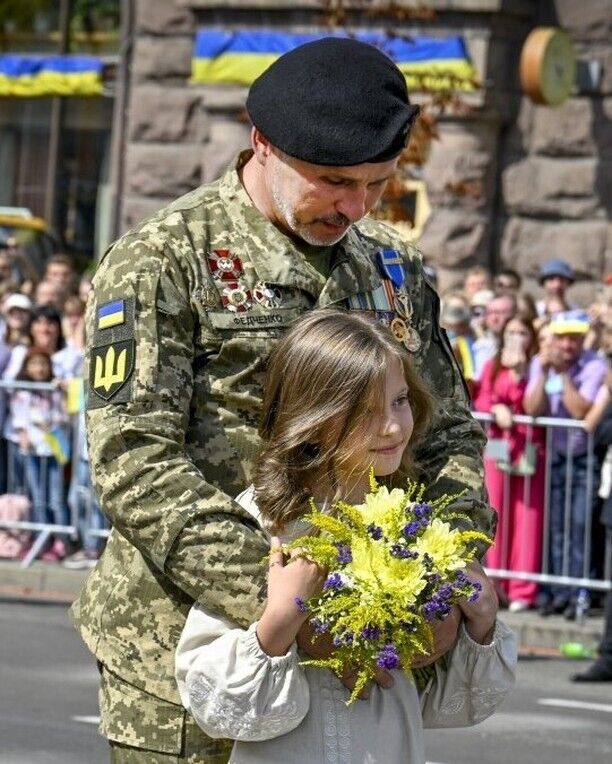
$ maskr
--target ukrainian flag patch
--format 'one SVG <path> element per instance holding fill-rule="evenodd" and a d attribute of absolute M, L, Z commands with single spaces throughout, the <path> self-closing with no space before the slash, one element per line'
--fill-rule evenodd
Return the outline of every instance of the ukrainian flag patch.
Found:
<path fill-rule="evenodd" d="M 122 299 L 107 303 L 98 308 L 98 316 L 97 329 L 104 329 L 123 324 L 125 320 L 125 301 Z"/>

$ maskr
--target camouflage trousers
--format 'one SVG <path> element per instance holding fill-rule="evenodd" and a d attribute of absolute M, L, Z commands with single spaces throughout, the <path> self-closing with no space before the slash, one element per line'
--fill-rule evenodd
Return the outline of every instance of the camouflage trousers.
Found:
<path fill-rule="evenodd" d="M 111 749 L 111 764 L 227 764 L 234 741 L 209 738 L 198 726 L 193 718 L 183 707 L 158 698 L 126 682 L 101 666 L 101 678 L 99 700 L 101 716 L 100 732 L 109 742 Z"/>
<path fill-rule="evenodd" d="M 211 742 L 216 752 L 210 750 L 205 753 L 201 751 L 187 752 L 183 755 L 166 754 L 139 748 L 135 748 L 110 741 L 111 751 L 110 764 L 227 764 L 233 745 L 233 741 L 219 740 Z"/>

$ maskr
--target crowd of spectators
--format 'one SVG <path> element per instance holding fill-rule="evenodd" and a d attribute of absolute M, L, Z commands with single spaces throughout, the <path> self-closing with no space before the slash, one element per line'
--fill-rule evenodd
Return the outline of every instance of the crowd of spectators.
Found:
<path fill-rule="evenodd" d="M 491 415 L 487 425 L 488 445 L 485 457 L 485 477 L 490 499 L 498 513 L 499 525 L 495 541 L 486 558 L 491 569 L 548 573 L 555 577 L 603 578 L 605 528 L 600 523 L 601 499 L 610 493 L 610 436 L 612 375 L 609 362 L 612 352 L 612 287 L 603 284 L 596 301 L 584 311 L 567 297 L 575 277 L 568 263 L 554 258 L 543 264 L 537 277 L 542 294 L 537 301 L 522 289 L 522 278 L 509 268 L 494 275 L 480 265 L 467 271 L 462 287 L 443 294 L 441 320 L 470 391 L 474 410 Z M 499 579 L 499 594 L 513 612 L 536 607 L 542 615 L 562 614 L 568 619 L 575 619 L 579 590 L 563 585 L 537 586 L 533 581 Z M 548 438 L 544 428 L 514 421 L 517 414 L 558 419 Z M 548 504 L 545 508 L 545 480 L 547 469 L 550 477 Z M 594 448 L 589 455 L 588 433 L 594 433 Z"/>
<path fill-rule="evenodd" d="M 31 522 L 67 527 L 74 521 L 79 529 L 78 539 L 61 532 L 50 536 L 38 559 L 63 562 L 70 567 L 88 567 L 94 564 L 104 543 L 103 535 L 93 536 L 87 530 L 108 527 L 90 489 L 89 465 L 85 440 L 82 383 L 84 352 L 84 321 L 85 305 L 91 286 L 91 276 L 77 276 L 71 257 L 57 253 L 48 259 L 40 278 L 22 266 L 25 260 L 16 241 L 8 239 L 0 249 L 0 378 L 4 383 L 0 392 L 0 517 L 15 495 L 26 495 L 28 499 L 27 517 Z M 19 534 L 18 555 L 25 557 L 36 535 Z M 8 545 L 14 555 L 16 545 Z"/>
<path fill-rule="evenodd" d="M 590 549 L 590 577 L 603 577 L 604 531 L 599 522 L 601 499 L 610 493 L 612 470 L 612 379 L 608 359 L 612 351 L 612 286 L 604 286 L 597 301 L 584 312 L 566 296 L 575 278 L 568 263 L 554 259 L 543 263 L 538 276 L 541 293 L 537 301 L 522 290 L 522 277 L 510 268 L 493 274 L 480 265 L 467 271 L 461 288 L 443 293 L 441 318 L 472 397 L 474 411 L 491 414 L 485 458 L 485 478 L 491 502 L 499 514 L 498 534 L 486 560 L 490 568 L 582 577 L 585 571 L 584 549 Z M 29 498 L 28 516 L 34 523 L 78 526 L 78 539 L 66 534 L 52 535 L 38 557 L 46 561 L 61 561 L 69 567 L 93 566 L 103 547 L 103 534 L 91 534 L 108 527 L 90 488 L 90 477 L 85 435 L 82 387 L 85 304 L 92 284 L 90 275 L 77 276 L 71 258 L 60 253 L 50 257 L 39 280 L 25 267 L 16 242 L 0 244 L 0 379 L 15 386 L 0 389 L 0 518 L 4 499 L 18 493 Z M 499 579 L 499 594 L 513 612 L 537 607 L 542 615 L 562 612 L 568 619 L 575 618 L 578 591 L 566 586 L 538 586 L 534 581 Z M 585 422 L 584 427 L 558 427 L 548 439 L 543 428 L 514 421 L 521 414 Z M 546 466 L 550 476 L 548 514 L 544 506 Z M 595 454 L 587 454 L 589 432 L 595 434 Z M 21 555 L 26 555 L 33 538 L 24 537 Z M 589 503 L 587 483 L 596 499 Z"/>

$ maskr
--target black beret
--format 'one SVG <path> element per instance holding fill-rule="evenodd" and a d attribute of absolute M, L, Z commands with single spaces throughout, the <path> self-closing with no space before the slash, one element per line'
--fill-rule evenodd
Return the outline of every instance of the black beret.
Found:
<path fill-rule="evenodd" d="M 411 125 L 419 111 L 419 107 L 410 104 L 405 78 L 390 58 L 374 46 L 354 39 L 327 37 L 298 47 L 280 57 L 254 81 L 249 91 L 246 107 L 253 124 L 274 146 L 291 156 L 314 164 L 336 166 L 347 166 L 370 162 L 384 162 L 396 156 L 405 148 Z"/>

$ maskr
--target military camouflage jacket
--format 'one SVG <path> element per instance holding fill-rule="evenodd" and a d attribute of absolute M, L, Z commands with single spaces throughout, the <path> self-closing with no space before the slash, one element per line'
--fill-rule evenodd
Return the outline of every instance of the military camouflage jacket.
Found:
<path fill-rule="evenodd" d="M 411 321 L 420 338 L 413 361 L 441 400 L 432 430 L 416 452 L 432 495 L 469 489 L 461 501 L 477 527 L 491 532 L 492 514 L 484 497 L 482 463 L 483 431 L 470 415 L 467 397 L 449 343 L 438 326 L 439 298 L 425 280 L 418 252 L 384 224 L 366 220 L 352 227 L 338 247 L 326 281 L 289 240 L 253 206 L 233 166 L 220 180 L 184 196 L 117 241 L 103 257 L 95 277 L 93 297 L 88 304 L 87 425 L 93 478 L 100 501 L 114 528 L 102 558 L 74 607 L 74 620 L 91 651 L 118 678 L 170 704 L 180 704 L 174 678 L 173 654 L 187 613 L 194 600 L 245 626 L 258 618 L 265 594 L 265 540 L 232 499 L 251 482 L 251 462 L 258 449 L 257 429 L 265 358 L 289 323 L 305 311 L 324 306 L 352 307 L 382 285 L 375 255 L 382 248 L 395 248 L 403 261 L 413 313 Z"/>

